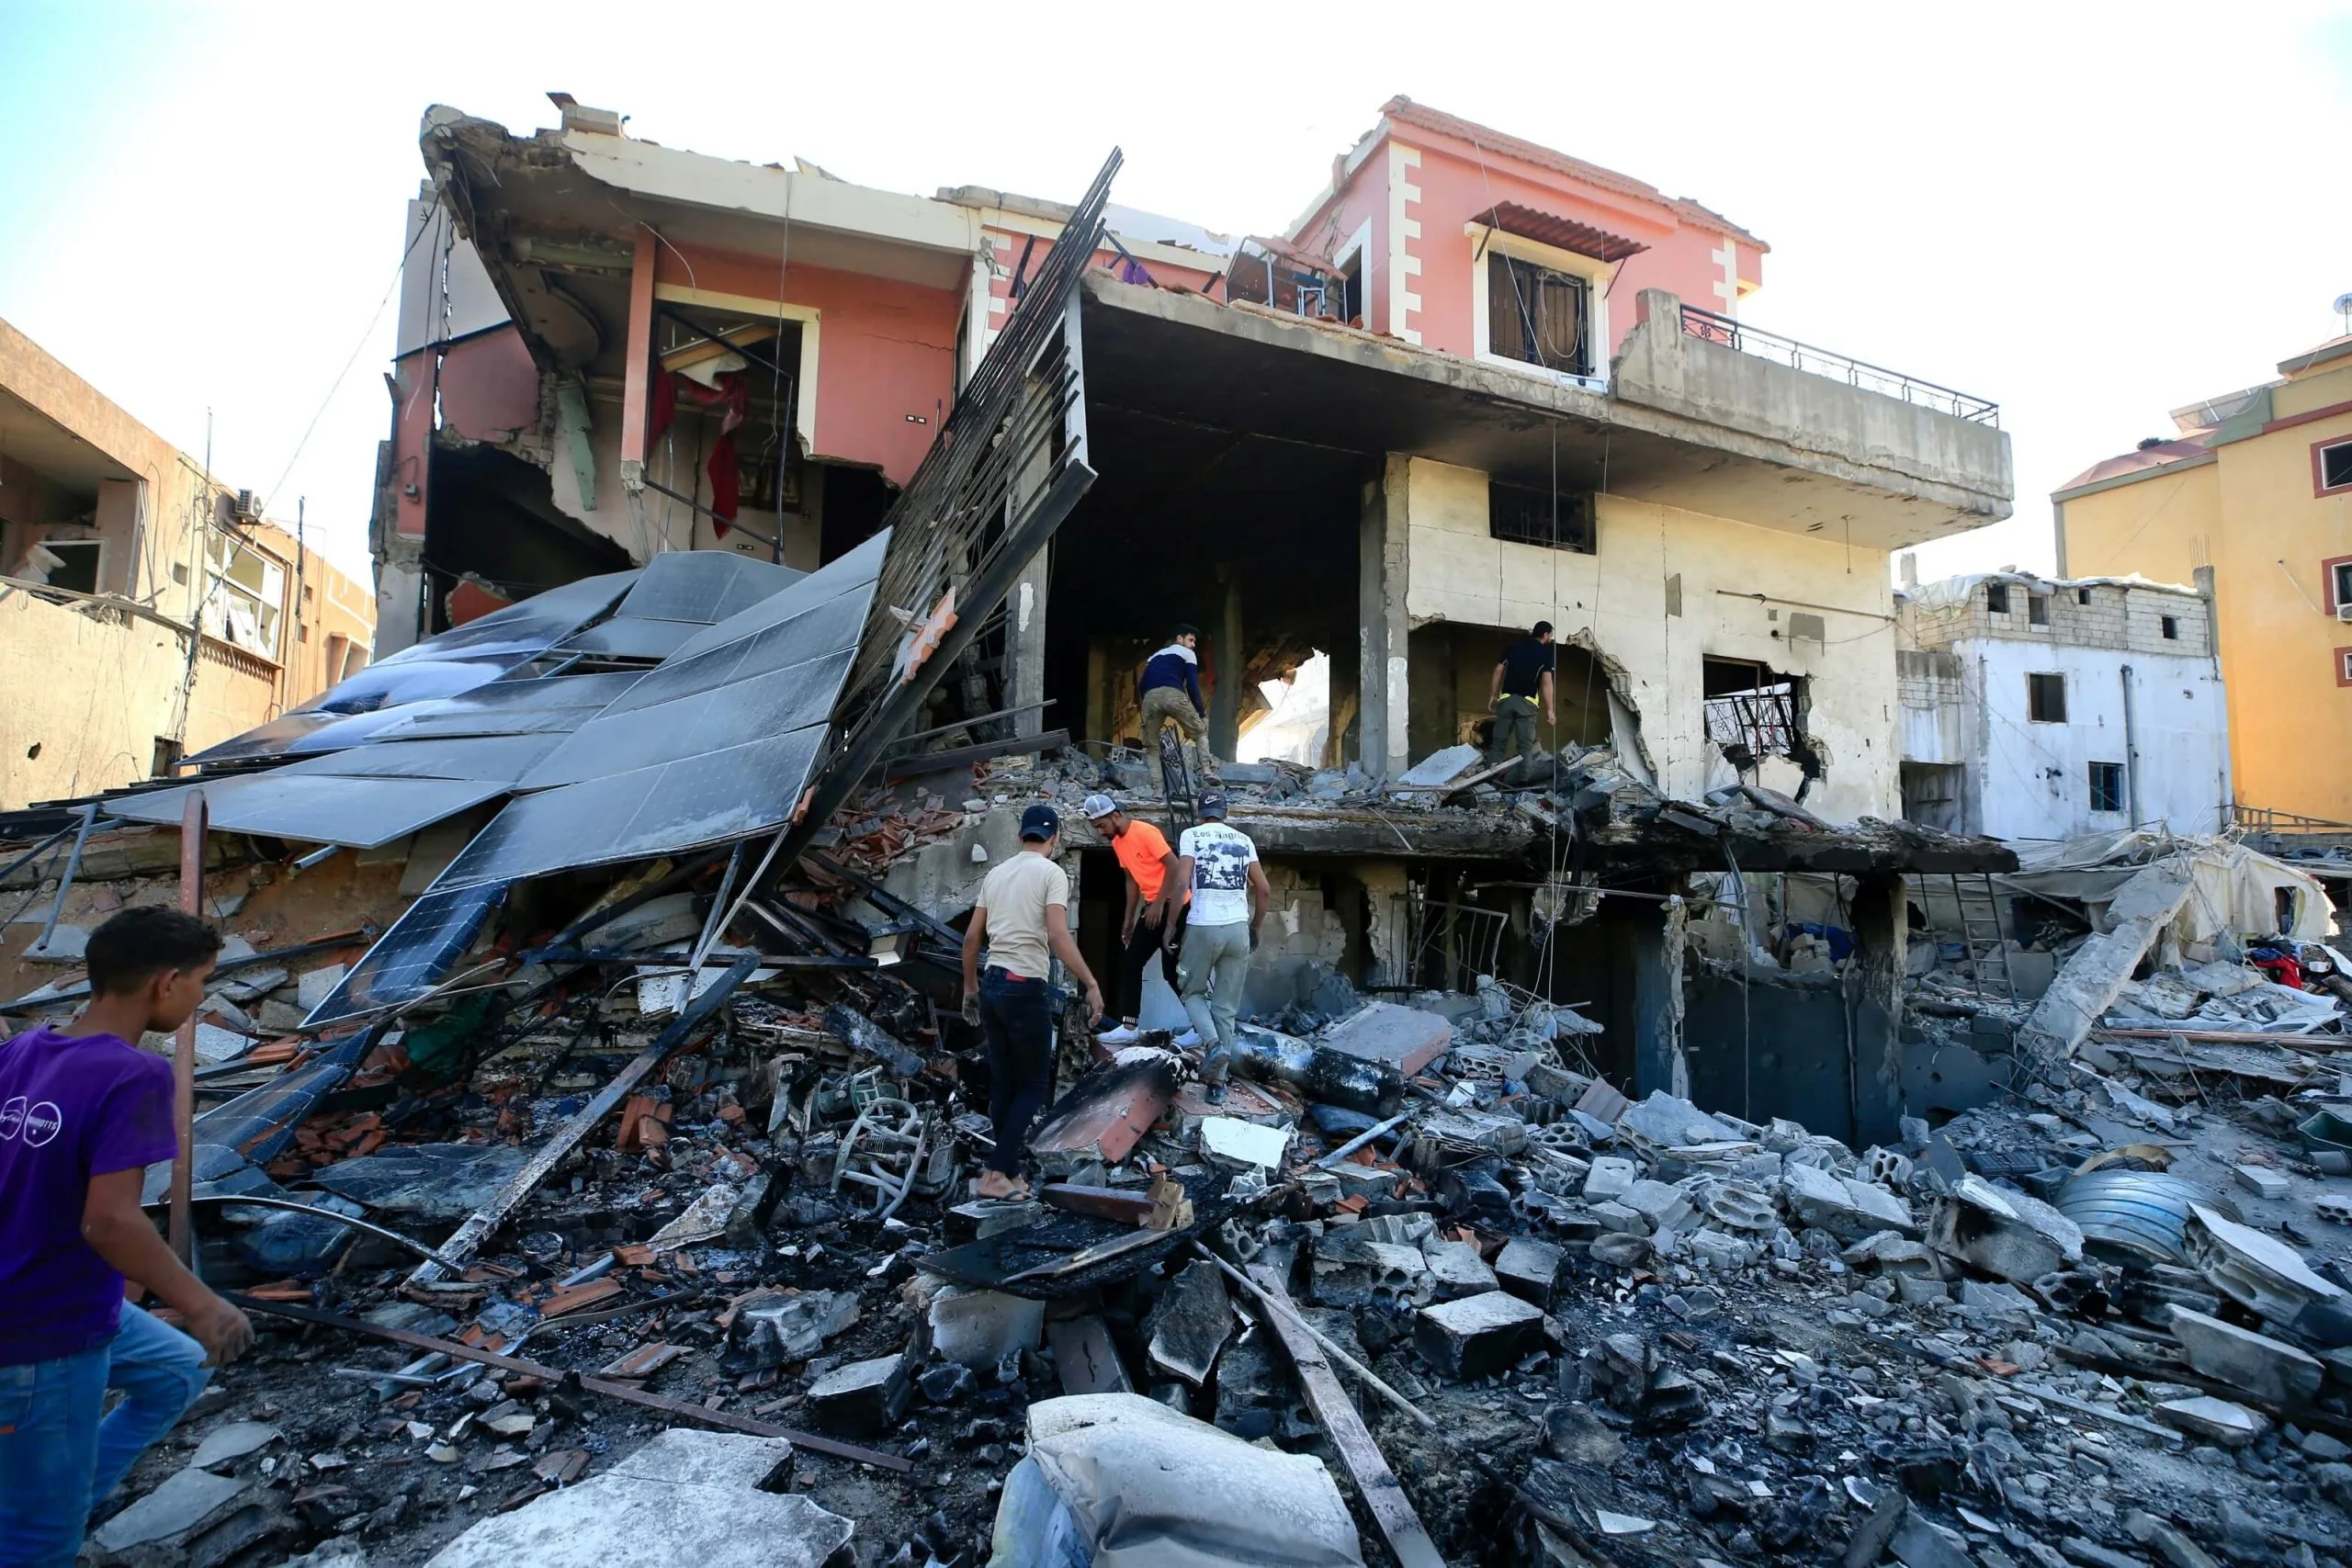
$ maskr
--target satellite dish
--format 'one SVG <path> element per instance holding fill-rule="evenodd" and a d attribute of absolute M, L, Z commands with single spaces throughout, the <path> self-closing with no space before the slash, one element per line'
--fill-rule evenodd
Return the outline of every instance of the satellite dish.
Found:
<path fill-rule="evenodd" d="M 2346 293 L 2338 296 L 2333 303 L 2332 307 L 2343 320 L 2347 333 L 2352 333 L 2352 293 Z"/>

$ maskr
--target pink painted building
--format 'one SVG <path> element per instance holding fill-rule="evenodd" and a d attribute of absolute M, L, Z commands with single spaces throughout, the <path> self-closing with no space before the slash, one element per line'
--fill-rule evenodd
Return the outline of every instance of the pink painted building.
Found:
<path fill-rule="evenodd" d="M 1698 308 L 1735 317 L 1740 299 L 1759 286 L 1764 243 L 1716 212 L 1630 177 L 1399 97 L 1384 105 L 1378 124 L 1334 164 L 1332 180 L 1285 236 L 1299 252 L 1327 263 L 1345 306 L 1332 314 L 1382 334 L 1464 357 L 1536 364 L 1593 386 L 1606 386 L 1609 361 L 1634 322 L 1634 300 L 1642 289 L 1665 289 Z"/>

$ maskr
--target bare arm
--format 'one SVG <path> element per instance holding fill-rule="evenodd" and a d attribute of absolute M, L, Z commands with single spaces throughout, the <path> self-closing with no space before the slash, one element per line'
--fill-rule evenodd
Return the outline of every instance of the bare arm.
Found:
<path fill-rule="evenodd" d="M 1191 887 L 1194 866 L 1193 858 L 1172 853 L 1167 859 L 1168 879 L 1163 885 L 1163 896 L 1172 908 L 1180 896 L 1180 890 Z M 1163 942 L 1172 942 L 1174 939 L 1173 921 L 1163 921 Z"/>
<path fill-rule="evenodd" d="M 1554 672 L 1547 668 L 1540 674 L 1540 686 L 1547 724 L 1556 728 L 1555 684 Z"/>
<path fill-rule="evenodd" d="M 1189 884 L 1189 870 L 1183 882 L 1178 878 L 1178 858 L 1172 851 L 1162 855 L 1160 863 L 1162 876 L 1159 894 L 1153 901 L 1148 916 L 1151 924 L 1157 929 L 1166 930 L 1168 912 L 1181 904 L 1181 889 Z"/>
<path fill-rule="evenodd" d="M 1251 907 L 1250 928 L 1251 942 L 1254 948 L 1271 901 L 1271 886 L 1261 863 L 1253 860 L 1248 865 L 1248 878 Z"/>
<path fill-rule="evenodd" d="M 1505 672 L 1505 666 L 1501 661 L 1498 661 L 1491 673 L 1487 705 L 1490 709 L 1498 701 Z"/>
<path fill-rule="evenodd" d="M 1045 921 L 1049 948 L 1054 955 L 1082 983 L 1090 1011 L 1090 1022 L 1099 1021 L 1102 1014 L 1103 1001 L 1099 987 L 1080 952 L 1069 928 L 1066 906 L 1057 904 L 1047 906 Z"/>
<path fill-rule="evenodd" d="M 87 1187 L 81 1225 L 83 1238 L 107 1263 L 130 1280 L 142 1285 L 181 1314 L 189 1334 L 209 1351 L 209 1364 L 226 1365 L 249 1348 L 254 1333 L 246 1316 L 209 1290 L 178 1261 L 140 1207 L 144 1171 L 135 1167 L 92 1177 Z"/>

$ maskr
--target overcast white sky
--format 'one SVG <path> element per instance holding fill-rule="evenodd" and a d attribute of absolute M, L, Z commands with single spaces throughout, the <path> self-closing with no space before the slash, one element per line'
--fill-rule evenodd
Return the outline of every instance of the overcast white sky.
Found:
<path fill-rule="evenodd" d="M 1400 16 L 1375 3 L 1267 13 L 1256 26 L 1227 7 L 888 6 L 183 6 L 0 0 L 0 313 L 167 438 L 201 455 L 211 410 L 214 470 L 289 522 L 305 496 L 312 536 L 346 569 L 364 573 L 374 447 L 388 424 L 383 378 L 403 202 L 418 185 L 417 118 L 436 100 L 524 129 L 552 122 L 548 88 L 629 113 L 634 135 L 761 163 L 804 156 L 853 181 L 920 193 L 965 181 L 1071 198 L 1115 141 L 1128 155 L 1116 199 L 1229 231 L 1269 231 L 1291 219 L 1395 92 L 1631 174 L 1717 209 L 1772 243 L 1752 323 L 1996 400 L 2015 443 L 2018 502 L 2011 522 L 1930 547 L 1923 571 L 2051 562 L 2048 491 L 2092 462 L 2169 430 L 2165 409 L 2269 378 L 2276 361 L 2341 330 L 2329 302 L 2352 288 L 2352 205 L 2342 199 L 2344 148 L 2352 144 L 2352 10 L 2274 6 L 1517 6 L 1508 25 L 1421 5 Z"/>

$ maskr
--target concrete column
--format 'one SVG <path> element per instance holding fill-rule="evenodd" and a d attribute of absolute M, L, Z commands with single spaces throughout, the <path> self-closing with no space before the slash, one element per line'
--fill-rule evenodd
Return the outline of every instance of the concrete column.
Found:
<path fill-rule="evenodd" d="M 1684 1044 L 1686 926 L 1688 910 L 1679 895 L 1665 904 L 1657 919 L 1637 919 L 1630 923 L 1634 1024 L 1634 1099 L 1642 1098 L 1656 1089 L 1688 1098 L 1690 1077 Z"/>
<path fill-rule="evenodd" d="M 1366 772 L 1392 778 L 1408 769 L 1408 581 L 1409 457 L 1393 454 L 1387 457 L 1381 480 L 1366 487 L 1360 523 L 1359 675 L 1361 714 L 1361 763 Z"/>
<path fill-rule="evenodd" d="M 1854 1088 L 1854 1147 L 1895 1141 L 1899 1135 L 1897 1121 L 1904 1112 L 1902 1021 L 1907 941 L 1906 892 L 1903 874 L 1896 872 L 1861 873 L 1850 908 L 1859 952 L 1847 977 L 1849 1014 L 1851 1020 Z"/>
<path fill-rule="evenodd" d="M 1219 569 L 1224 581 L 1220 622 L 1215 644 L 1216 687 L 1210 698 L 1210 711 L 1207 716 L 1210 750 L 1217 759 L 1230 761 L 1235 755 L 1247 660 L 1243 634 L 1241 599 L 1238 581 L 1228 569 Z"/>
<path fill-rule="evenodd" d="M 633 491 L 641 489 L 649 438 L 654 303 L 658 243 L 651 229 L 640 225 L 637 233 L 630 281 L 628 319 L 627 323 L 620 453 L 623 485 Z"/>
<path fill-rule="evenodd" d="M 1046 619 L 1051 549 L 1050 542 L 1031 559 L 1012 586 L 1007 607 L 1005 692 L 1007 705 L 1024 710 L 1013 715 L 1012 734 L 1026 737 L 1042 732 L 1048 711 L 1040 706 L 1045 697 Z"/>

